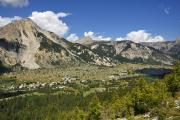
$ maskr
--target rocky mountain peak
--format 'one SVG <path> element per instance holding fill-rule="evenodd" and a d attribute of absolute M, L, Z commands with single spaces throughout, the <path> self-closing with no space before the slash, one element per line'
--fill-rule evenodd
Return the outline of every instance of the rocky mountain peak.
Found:
<path fill-rule="evenodd" d="M 5 60 L 4 57 L 7 56 L 5 57 L 9 60 L 7 61 L 2 61 L 5 63 L 11 66 L 12 65 L 14 65 L 18 63 L 22 65 L 24 67 L 32 69 L 35 69 L 41 67 L 36 63 L 37 59 L 36 57 L 38 52 L 40 52 L 39 50 L 43 48 L 44 49 L 53 49 L 55 48 L 51 48 L 54 44 L 60 48 L 63 47 L 68 47 L 69 45 L 69 43 L 63 39 L 62 39 L 53 33 L 42 29 L 35 23 L 30 19 L 28 18 L 26 19 L 16 20 L 0 29 L 0 51 L 4 51 L 0 53 L 4 53 L 0 57 Z"/>
<path fill-rule="evenodd" d="M 88 36 L 84 37 L 74 42 L 77 43 L 84 45 L 87 45 L 92 43 L 95 42 L 91 37 Z"/>
<path fill-rule="evenodd" d="M 18 38 L 21 37 L 22 34 L 26 34 L 27 37 L 26 31 L 31 31 L 35 32 L 35 30 L 40 29 L 31 19 L 21 19 L 23 20 L 18 20 L 14 21 L 11 23 L 7 25 L 0 29 L 0 38 L 4 37 L 9 38 L 10 41 L 10 39 L 13 40 L 14 38 Z"/>
<path fill-rule="evenodd" d="M 13 67 L 18 65 L 19 66 L 30 69 L 35 69 L 43 67 L 47 68 L 52 67 L 53 67 L 65 64 L 81 62 L 91 62 L 98 65 L 105 64 L 109 62 L 108 59 L 100 58 L 97 54 L 83 46 L 80 50 L 78 45 L 70 42 L 65 39 L 60 37 L 52 32 L 47 31 L 42 29 L 35 23 L 30 19 L 22 19 L 20 20 L 14 21 L 0 29 L 0 68 L 3 64 L 3 66 Z M 91 41 L 90 37 L 85 40 Z"/>
<path fill-rule="evenodd" d="M 9 60 L 10 58 L 9 64 L 12 65 L 18 63 L 20 63 L 23 67 L 32 68 L 30 69 L 39 68 L 39 66 L 40 65 L 36 64 L 34 56 L 40 46 L 40 42 L 36 35 L 37 35 L 37 33 L 41 31 L 40 27 L 37 26 L 32 20 L 28 19 L 21 19 L 23 20 L 18 20 L 14 21 L 11 23 L 0 29 L 0 35 L 1 49 L 3 49 L 3 48 L 9 51 L 4 52 L 11 57 L 8 57 Z M 10 53 L 8 52 L 11 52 L 11 55 L 9 55 Z M 8 62 L 4 61 L 5 62 L 7 63 Z M 13 54 L 13 58 L 12 56 Z"/>

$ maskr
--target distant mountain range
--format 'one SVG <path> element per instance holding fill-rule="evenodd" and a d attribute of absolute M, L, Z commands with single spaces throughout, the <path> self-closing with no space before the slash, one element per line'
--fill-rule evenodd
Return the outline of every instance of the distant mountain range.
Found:
<path fill-rule="evenodd" d="M 164 53 L 169 55 L 175 58 L 176 59 L 180 60 L 180 39 L 176 39 L 178 40 L 172 41 L 161 42 L 147 43 L 141 43 L 144 45 L 149 46 L 164 52 Z"/>
<path fill-rule="evenodd" d="M 75 42 L 78 43 L 79 43 L 84 45 L 88 47 L 94 52 L 98 53 L 101 57 L 108 57 L 118 62 L 136 62 L 154 64 L 169 64 L 169 65 L 173 63 L 175 59 L 168 54 L 163 52 L 163 51 L 154 47 L 147 45 L 144 44 L 146 43 L 135 43 L 129 40 L 117 41 L 96 41 L 91 39 L 91 43 L 89 37 L 86 37 L 82 39 Z"/>
<path fill-rule="evenodd" d="M 70 42 L 65 39 L 60 37 L 53 33 L 42 29 L 31 20 L 29 19 L 25 19 L 21 20 L 15 21 L 7 25 L 0 29 L 0 63 L 1 71 L 5 69 L 12 69 L 18 67 L 26 68 L 30 69 L 45 68 L 51 68 L 63 65 L 81 63 L 81 62 L 99 65 L 112 66 L 124 62 L 140 62 L 151 64 L 166 64 L 171 65 L 175 60 L 180 58 L 179 54 L 178 54 L 180 50 L 179 41 L 166 42 L 156 43 L 135 43 L 127 40 L 121 41 L 93 41 L 90 37 L 86 37 L 76 41 L 75 43 Z"/>

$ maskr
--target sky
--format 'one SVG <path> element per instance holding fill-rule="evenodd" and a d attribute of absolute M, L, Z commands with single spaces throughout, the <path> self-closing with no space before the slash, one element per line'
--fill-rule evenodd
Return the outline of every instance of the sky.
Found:
<path fill-rule="evenodd" d="M 154 42 L 168 40 L 174 40 L 180 37 L 180 0 L 0 0 L 0 27 L 4 26 L 12 21 L 29 17 L 37 24 L 44 29 L 54 32 L 60 36 L 64 37 L 71 41 L 74 41 L 85 36 L 88 36 L 95 40 L 116 40 L 118 41 L 126 39 L 131 40 L 135 42 Z"/>

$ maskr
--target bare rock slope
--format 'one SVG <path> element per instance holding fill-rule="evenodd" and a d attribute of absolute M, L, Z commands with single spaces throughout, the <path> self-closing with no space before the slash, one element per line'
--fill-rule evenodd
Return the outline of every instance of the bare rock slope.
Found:
<path fill-rule="evenodd" d="M 83 48 L 82 51 L 89 51 L 85 53 L 87 58 L 87 55 L 89 59 L 82 57 L 84 53 L 80 53 L 78 52 L 80 48 L 77 44 L 72 43 L 68 41 L 63 38 L 61 38 L 53 33 L 42 29 L 38 26 L 30 19 L 24 19 L 22 20 L 15 21 L 9 24 L 2 28 L 0 28 L 0 66 L 12 67 L 17 65 L 30 69 L 35 69 L 43 67 L 47 68 L 52 67 L 58 66 L 64 64 L 80 62 L 90 62 L 95 64 L 104 65 L 110 65 L 110 63 L 107 58 L 102 58 L 98 56 L 98 55 L 87 48 Z"/>
<path fill-rule="evenodd" d="M 123 41 L 93 41 L 93 42 L 88 44 L 85 42 L 88 47 L 93 51 L 97 53 L 101 56 L 105 56 L 110 58 L 114 60 L 114 61 L 121 62 L 123 61 L 128 62 L 143 62 L 151 64 L 151 63 L 156 64 L 166 64 L 171 65 L 174 61 L 174 59 L 169 55 L 163 52 L 162 51 L 152 47 L 138 43 L 135 43 L 131 41 L 125 40 Z M 81 41 L 83 40 L 80 41 L 83 43 L 85 43 Z"/>
<path fill-rule="evenodd" d="M 16 20 L 0 29 L 0 73 L 2 69 L 8 68 L 21 67 L 30 69 L 45 68 L 50 68 L 68 64 L 76 64 L 81 62 L 94 64 L 99 65 L 112 66 L 123 61 L 128 62 L 145 62 L 149 64 L 152 63 L 157 63 L 167 64 L 171 65 L 174 61 L 173 56 L 177 54 L 170 55 L 169 52 L 174 53 L 179 50 L 179 43 L 171 45 L 173 43 L 168 43 L 168 49 L 166 53 L 161 51 L 165 48 L 160 46 L 160 49 L 153 47 L 149 45 L 135 43 L 127 40 L 123 41 L 97 41 L 93 40 L 89 37 L 83 38 L 79 40 L 74 43 L 70 42 L 65 39 L 60 37 L 53 33 L 42 29 L 30 19 Z"/>
<path fill-rule="evenodd" d="M 174 58 L 179 60 L 180 58 L 180 39 L 178 39 L 174 41 L 157 42 L 151 43 L 141 43 L 144 45 L 149 46 L 164 52 L 164 53 L 169 55 L 173 57 L 174 57 Z"/>

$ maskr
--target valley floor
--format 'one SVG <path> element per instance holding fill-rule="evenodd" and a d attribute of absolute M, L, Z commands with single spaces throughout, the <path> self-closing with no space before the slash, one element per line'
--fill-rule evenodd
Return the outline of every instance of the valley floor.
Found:
<path fill-rule="evenodd" d="M 171 91 L 163 87 L 165 85 L 164 75 L 172 72 L 172 66 L 137 64 L 124 63 L 113 67 L 98 66 L 86 64 L 82 64 L 74 66 L 64 66 L 60 68 L 48 69 L 28 70 L 6 73 L 0 76 L 0 119 L 39 119 L 46 119 L 73 120 L 98 120 L 102 119 L 105 120 L 125 118 L 132 119 L 142 119 L 165 118 L 180 119 L 180 97 L 179 92 L 176 92 L 176 97 L 171 97 Z M 172 103 L 167 105 L 163 102 Z M 167 111 L 171 109 L 171 112 Z M 177 82 L 179 85 L 179 80 Z"/>
<path fill-rule="evenodd" d="M 117 75 L 126 77 L 134 75 L 138 75 L 139 73 L 136 72 L 136 70 L 140 70 L 144 68 L 150 68 L 148 69 L 154 68 L 158 70 L 161 69 L 165 69 L 165 71 L 161 71 L 163 72 L 158 74 L 161 75 L 164 73 L 166 73 L 166 69 L 171 69 L 172 67 L 173 66 L 159 65 L 153 65 L 143 64 L 139 64 L 123 63 L 125 64 L 120 64 L 116 66 L 111 67 L 99 66 L 87 64 L 82 64 L 71 66 L 64 66 L 57 68 L 51 69 L 44 69 L 30 70 L 26 70 L 14 72 L 6 73 L 1 76 L 1 78 L 15 78 L 18 82 L 25 81 L 33 81 L 46 82 L 61 81 L 67 76 L 71 77 L 75 77 L 80 80 L 110 80 L 112 75 Z M 148 73 L 146 75 L 150 74 L 152 73 Z"/>

